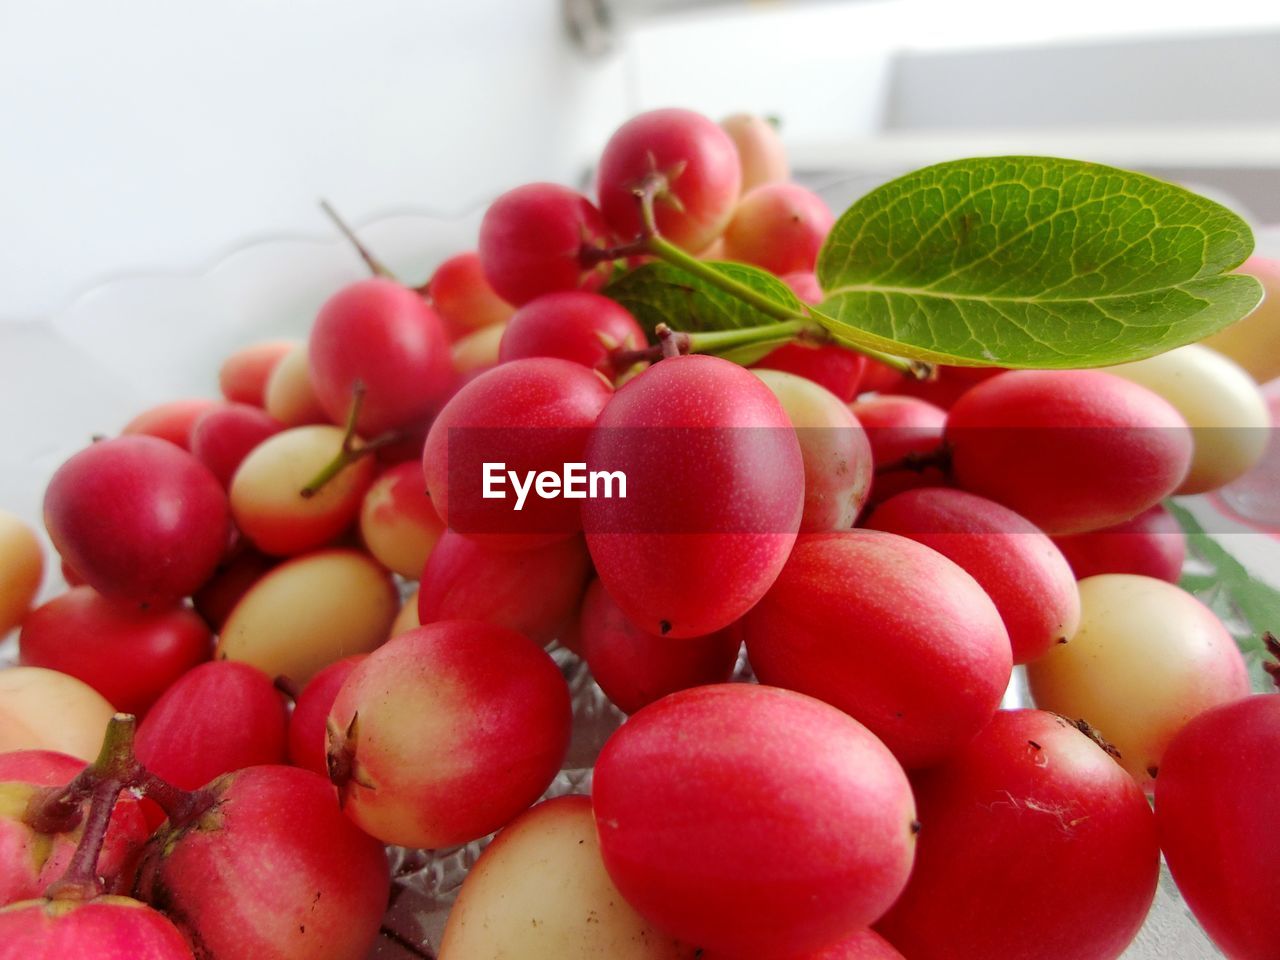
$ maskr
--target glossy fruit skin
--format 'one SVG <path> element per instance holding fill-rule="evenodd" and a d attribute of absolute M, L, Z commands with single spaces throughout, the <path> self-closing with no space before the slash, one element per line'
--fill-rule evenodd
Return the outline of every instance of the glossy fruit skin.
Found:
<path fill-rule="evenodd" d="M 287 429 L 258 444 L 242 461 L 229 486 L 229 503 L 238 529 L 261 552 L 275 556 L 290 556 L 320 547 L 334 540 L 356 521 L 364 495 L 372 483 L 377 469 L 375 459 L 365 456 L 346 466 L 313 496 L 304 498 L 300 492 L 342 449 L 344 430 L 332 425 L 312 425 Z"/>
<path fill-rule="evenodd" d="M 1193 450 L 1189 472 L 1176 492 L 1183 495 L 1218 489 L 1246 474 L 1261 460 L 1271 439 L 1271 418 L 1265 398 L 1251 376 L 1238 363 L 1202 344 L 1189 344 L 1140 361 L 1107 368 L 1110 372 L 1146 387 L 1167 400 L 1185 418 L 1193 434 Z"/>
<path fill-rule="evenodd" d="M 420 460 L 415 456 L 412 460 L 398 464 L 384 471 L 371 485 L 365 494 L 360 506 L 360 529 L 362 538 L 369 551 L 387 568 L 405 577 L 417 578 L 444 530 L 444 526 L 426 491 L 426 483 Z"/>
<path fill-rule="evenodd" d="M 1160 844 L 1180 892 L 1213 941 L 1233 960 L 1264 960 L 1275 956 L 1277 926 L 1280 922 L 1280 831 L 1276 827 L 1275 797 L 1280 793 L 1280 695 L 1270 694 L 1251 697 L 1201 713 L 1181 730 L 1166 750 L 1156 783 L 1155 814 Z"/>
<path fill-rule="evenodd" d="M 100 896 L 89 901 L 67 900 L 30 900 L 0 909 L 0 960 L 66 960 L 71 957 L 86 960 L 193 960 L 192 951 L 172 922 L 159 912 L 136 900 L 120 896 Z"/>
<path fill-rule="evenodd" d="M 911 960 L 1115 960 L 1138 932 L 1154 897 L 1159 864 L 1153 816 L 1141 790 L 1096 744 L 1064 719 L 1037 710 L 1001 711 L 972 742 L 943 765 L 912 775 L 921 826 L 916 864 L 905 892 L 875 928 Z"/>
<path fill-rule="evenodd" d="M 0 670 L 0 753 L 18 750 L 50 750 L 66 753 L 88 762 L 97 756 L 107 724 L 116 709 L 96 691 L 82 681 L 57 671 L 38 667 L 16 666 Z"/>
<path fill-rule="evenodd" d="M 577 628 L 583 656 L 594 678 L 613 704 L 626 713 L 631 714 L 671 693 L 692 687 L 727 682 L 733 673 L 741 643 L 738 629 L 732 626 L 706 637 L 676 639 L 648 634 L 631 623 L 605 591 L 599 580 L 593 580 L 583 599 Z"/>
<path fill-rule="evenodd" d="M 85 762 L 69 755 L 49 750 L 21 750 L 0 754 L 0 906 L 43 896 L 49 885 L 62 878 L 83 833 L 83 823 L 70 831 L 50 836 L 37 833 L 21 819 L 28 805 L 41 788 L 66 786 L 86 767 Z M 129 889 L 139 854 L 150 832 L 137 802 L 132 797 L 122 796 L 114 807 L 98 863 L 99 876 L 105 878 L 108 890 Z"/>
<path fill-rule="evenodd" d="M 645 333 L 630 312 L 615 301 L 598 294 L 580 290 L 549 293 L 530 301 L 516 311 L 508 323 L 499 347 L 498 360 L 502 362 L 531 357 L 559 357 L 599 371 L 611 380 L 623 372 L 611 359 L 611 352 L 616 348 L 638 350 L 648 345 Z"/>
<path fill-rule="evenodd" d="M 1089 532 L 1052 538 L 1069 563 L 1076 577 L 1081 580 L 1096 575 L 1114 573 L 1141 575 L 1176 583 L 1180 578 L 1186 555 L 1186 537 L 1177 521 L 1164 506 L 1158 504 L 1123 523 Z"/>
<path fill-rule="evenodd" d="M 152 607 L 107 599 L 86 585 L 70 590 L 33 611 L 24 623 L 19 642 L 19 662 L 25 665 L 50 668 L 79 678 L 94 688 L 121 711 L 141 716 L 169 686 L 190 669 L 210 658 L 213 637 L 202 619 L 184 606 Z"/>
<path fill-rule="evenodd" d="M 496 830 L 535 802 L 555 777 L 567 752 L 572 716 L 567 685 L 551 657 L 529 639 L 497 625 L 455 620 L 426 625 L 392 639 L 359 664 L 342 686 L 329 716 L 330 730 L 348 732 L 353 776 L 340 786 L 346 814 L 364 831 L 388 843 L 426 849 L 463 844 Z M 330 755 L 339 741 L 330 733 Z"/>
<path fill-rule="evenodd" d="M 496 293 L 485 278 L 478 252 L 468 251 L 448 258 L 437 267 L 428 285 L 428 294 L 432 304 L 442 319 L 445 329 L 451 340 L 456 340 L 468 334 L 505 321 L 511 316 L 514 308 Z"/>
<path fill-rule="evenodd" d="M 485 960 L 506 956 L 537 960 L 691 960 L 701 955 L 695 947 L 683 945 L 657 931 L 628 905 L 607 875 L 601 859 L 590 797 L 562 796 L 539 803 L 504 828 L 469 871 L 450 913 L 439 951 L 440 960 Z"/>
<path fill-rule="evenodd" d="M 1027 681 L 1036 706 L 1073 718 L 1084 718 L 1119 750 L 1118 762 L 1147 790 L 1152 787 L 1169 742 L 1186 723 L 1203 711 L 1248 695 L 1250 687 L 1246 666 L 1237 644 L 1218 617 L 1199 600 L 1171 583 L 1146 577 L 1119 574 L 1097 576 L 1080 581 L 1081 623 L 1070 643 L 1059 645 L 1027 667 Z"/>
<path fill-rule="evenodd" d="M 830 946 L 821 949 L 788 956 L 786 960 L 906 960 L 899 952 L 881 936 L 872 930 L 868 929 L 860 931 Z M 743 958 L 722 954 L 712 951 L 703 951 L 699 956 L 699 960 L 743 960 Z"/>
<path fill-rule="evenodd" d="M 248 663 L 272 677 L 284 675 L 297 684 L 305 684 L 324 667 L 342 657 L 370 651 L 383 642 L 400 606 L 398 591 L 389 573 L 368 555 L 356 550 L 333 549 L 304 554 L 274 568 L 254 583 L 229 614 L 219 636 L 215 657 Z"/>
<path fill-rule="evenodd" d="M 288 722 L 288 758 L 291 764 L 311 771 L 323 777 L 328 777 L 326 720 L 338 693 L 345 680 L 366 655 L 360 654 L 338 660 L 321 670 L 307 683 L 296 700 Z"/>
<path fill-rule="evenodd" d="M 778 574 L 794 542 L 803 511 L 804 467 L 798 440 L 784 410 L 766 386 L 745 369 L 716 357 L 689 355 L 660 361 L 621 387 L 600 416 L 587 447 L 587 470 L 622 470 L 627 478 L 627 498 L 582 500 L 582 516 L 589 549 L 602 583 L 629 618 L 647 632 L 675 637 L 702 636 L 726 628 L 761 598 Z"/>
<path fill-rule="evenodd" d="M 172 915 L 208 960 L 363 960 L 375 940 L 388 899 L 389 873 L 383 846 L 353 827 L 339 811 L 331 784 L 309 771 L 279 766 L 258 766 L 231 774 L 212 784 L 218 803 L 189 828 L 163 830 L 152 842 L 140 873 L 139 893 Z"/>
<path fill-rule="evenodd" d="M 721 126 L 733 140 L 739 158 L 743 194 L 763 183 L 786 181 L 790 175 L 789 165 L 784 147 L 775 126 L 763 117 L 745 113 L 738 113 L 721 120 Z"/>
<path fill-rule="evenodd" d="M 296 345 L 276 363 L 266 383 L 263 405 L 268 414 L 289 426 L 329 423 L 329 419 L 317 396 L 311 375 L 308 345 L 304 342 Z"/>
<path fill-rule="evenodd" d="M 277 340 L 258 343 L 239 349 L 226 358 L 219 369 L 219 385 L 224 397 L 230 402 L 247 404 L 261 408 L 265 405 L 266 390 L 267 384 L 276 366 L 297 344 L 292 340 Z"/>
<path fill-rule="evenodd" d="M 911 454 L 924 455 L 933 452 L 942 443 L 947 415 L 945 410 L 928 402 L 914 398 L 887 395 L 861 399 L 850 405 L 852 411 L 866 430 L 876 467 L 885 467 L 896 463 Z"/>
<path fill-rule="evenodd" d="M 824 200 L 811 190 L 794 183 L 771 183 L 756 187 L 741 198 L 724 233 L 725 259 L 752 264 L 779 275 L 813 270 L 821 247 L 836 218 Z"/>
<path fill-rule="evenodd" d="M 808 379 L 824 387 L 844 402 L 848 402 L 857 395 L 867 358 L 863 355 L 839 346 L 831 345 L 812 346 L 800 343 L 791 343 L 775 349 L 754 364 L 755 367 L 785 371 Z"/>
<path fill-rule="evenodd" d="M 1080 621 L 1080 598 L 1071 568 L 1054 543 L 1025 518 L 992 501 L 963 491 L 943 489 L 921 489 L 902 492 L 878 506 L 866 524 L 868 528 L 906 536 L 943 554 L 971 574 L 996 605 L 1009 634 L 1015 664 L 1036 660 L 1055 645 L 1072 638 Z"/>
<path fill-rule="evenodd" d="M 190 449 L 194 457 L 208 467 L 224 488 L 229 489 L 231 480 L 242 461 L 263 441 L 285 429 L 284 425 L 259 408 L 245 404 L 233 403 L 214 408 L 195 421 L 191 429 Z"/>
<path fill-rule="evenodd" d="M 997 367 L 966 367 L 941 365 L 936 368 L 933 378 L 921 381 L 913 377 L 900 374 L 882 388 L 888 394 L 914 397 L 944 409 L 948 409 L 971 388 L 997 376 L 1006 371 Z"/>
<path fill-rule="evenodd" d="M 355 381 L 361 382 L 366 391 L 357 422 L 357 431 L 368 438 L 427 419 L 435 412 L 453 376 L 450 356 L 441 318 L 417 293 L 390 279 L 375 277 L 346 285 L 322 306 L 313 324 L 308 345 L 311 377 L 317 399 L 334 424 L 345 424 L 351 406 Z"/>
<path fill-rule="evenodd" d="M 1154 505 L 1179 487 L 1191 462 L 1192 437 L 1182 417 L 1164 400 L 1144 387 L 1096 370 L 1022 371 L 1003 373 L 970 389 L 950 409 L 946 437 L 952 449 L 952 469 L 958 486 L 1011 507 L 1051 535 L 1077 533 L 1123 522 Z"/>
<path fill-rule="evenodd" d="M 45 524 L 58 552 L 92 586 L 106 596 L 148 603 L 170 603 L 195 591 L 213 572 L 229 544 L 230 520 L 227 498 L 214 476 L 191 455 L 169 443 L 149 436 L 130 436 L 98 442 L 74 455 L 55 472 L 44 495 Z"/>
<path fill-rule="evenodd" d="M 193 607 L 215 634 L 220 633 L 231 612 L 252 586 L 279 563 L 278 559 L 267 556 L 242 539 L 206 583 L 192 597 Z"/>
<path fill-rule="evenodd" d="M 200 398 L 169 401 L 147 410 L 135 417 L 121 431 L 123 435 L 146 435 L 165 440 L 189 452 L 191 430 L 200 418 L 221 406 L 217 401 Z"/>
<path fill-rule="evenodd" d="M 649 111 L 631 118 L 612 134 L 600 158 L 597 183 L 600 209 L 616 235 L 625 242 L 639 236 L 642 226 L 639 205 L 632 191 L 653 171 L 665 175 L 671 200 L 659 193 L 654 204 L 658 232 L 668 241 L 692 253 L 699 253 L 723 232 L 730 219 L 741 188 L 741 173 L 737 152 L 729 135 L 714 122 L 692 111 L 674 108 Z"/>
<path fill-rule="evenodd" d="M 609 230 L 599 210 L 580 194 L 558 184 L 536 183 L 520 186 L 500 196 L 487 210 L 481 224 L 478 251 L 484 275 L 499 297 L 518 307 L 543 294 L 565 290 L 597 290 L 609 279 L 612 263 L 584 264 L 579 255 L 584 247 L 604 248 L 610 245 Z"/>
<path fill-rule="evenodd" d="M 582 598 L 590 570 L 590 558 L 580 535 L 522 550 L 499 550 L 452 531 L 446 531 L 421 572 L 418 605 L 420 624 L 448 620 L 476 620 L 507 627 L 543 645 L 557 638 L 574 614 Z"/>
<path fill-rule="evenodd" d="M 777 370 L 757 370 L 756 374 L 775 395 L 795 428 L 804 464 L 805 498 L 800 529 L 801 533 L 822 532 L 851 528 L 867 500 L 872 482 L 873 467 L 871 449 L 866 436 L 855 416 L 838 397 L 812 380 Z"/>
<path fill-rule="evenodd" d="M 905 774 L 881 743 L 856 721 L 811 698 L 765 686 L 723 683 L 674 693 L 638 712 L 608 739 L 594 769 L 593 802 L 605 866 L 627 901 L 659 928 L 681 940 L 734 956 L 774 958 L 823 947 L 867 925 L 886 910 L 905 884 L 914 853 L 914 805 Z"/>
<path fill-rule="evenodd" d="M 22 622 L 36 598 L 44 575 L 44 562 L 43 549 L 33 530 L 24 522 L 8 512 L 0 510 L 0 638 Z"/>
<path fill-rule="evenodd" d="M 135 753 L 140 762 L 152 772 L 180 788 L 192 791 L 205 785 L 220 775 L 258 764 L 283 763 L 286 751 L 287 717 L 284 702 L 267 675 L 245 664 L 223 660 L 200 665 L 187 673 L 165 692 L 140 724 L 136 734 Z"/>
<path fill-rule="evenodd" d="M 847 712 L 877 734 L 906 768 L 929 767 L 958 750 L 990 720 L 1006 689 L 1012 666 L 1008 635 L 995 606 L 972 576 L 941 554 L 904 536 L 867 530 L 801 536 L 772 590 L 741 621 L 749 657 L 760 681 L 815 696 Z"/>
<path fill-rule="evenodd" d="M 942 446 L 947 414 L 945 410 L 923 400 L 908 396 L 878 395 L 864 397 L 851 404 L 850 408 L 864 428 L 872 451 L 875 475 L 868 504 L 873 507 L 902 492 L 923 487 L 943 487 L 951 485 L 949 479 L 939 466 L 928 464 L 926 460 Z M 912 466 L 906 461 L 911 457 L 922 458 L 922 463 Z"/>
<path fill-rule="evenodd" d="M 542 499 L 531 493 L 520 512 L 516 512 L 510 483 L 505 486 L 506 499 L 484 499 L 484 462 L 500 462 L 523 476 L 527 471 L 562 471 L 566 463 L 584 461 L 583 453 L 591 428 L 614 392 L 603 377 L 581 365 L 557 358 L 530 358 L 503 364 L 474 378 L 453 397 L 433 423 L 423 450 L 423 467 L 429 495 L 439 515 L 454 532 L 483 537 L 488 545 L 508 548 L 532 546 L 568 537 L 581 528 L 578 500 Z"/>

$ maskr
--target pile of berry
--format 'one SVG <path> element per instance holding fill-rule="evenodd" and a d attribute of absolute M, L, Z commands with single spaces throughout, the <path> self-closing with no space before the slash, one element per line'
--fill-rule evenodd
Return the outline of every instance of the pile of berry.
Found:
<path fill-rule="evenodd" d="M 803 303 L 822 301 L 814 265 L 836 218 L 816 194 L 792 182 L 773 127 L 746 115 L 718 124 L 685 110 L 644 113 L 617 130 L 600 159 L 596 202 L 557 184 L 528 184 L 499 197 L 485 213 L 477 249 L 445 261 L 422 289 L 403 285 L 361 248 L 375 276 L 343 287 L 321 309 L 305 343 L 256 343 L 225 359 L 219 401 L 183 400 L 155 407 L 62 464 L 47 488 L 44 519 L 70 589 L 31 610 L 44 562 L 33 532 L 0 515 L 0 634 L 20 625 L 19 663 L 0 674 L 0 959 L 362 960 L 377 937 L 390 890 L 385 845 L 439 850 L 498 833 L 465 880 L 438 951 L 443 960 L 667 960 L 1113 960 L 1133 941 L 1153 901 L 1162 852 L 1189 906 L 1229 958 L 1280 958 L 1280 695 L 1251 695 L 1248 665 L 1222 621 L 1178 585 L 1186 542 L 1164 499 L 1219 488 L 1246 473 L 1263 455 L 1270 419 L 1255 380 L 1231 359 L 1198 343 L 1103 371 L 940 367 L 853 350 L 794 322 L 769 335 L 646 328 L 606 285 L 648 264 L 747 263 L 781 277 Z M 630 717 L 607 741 L 595 765 L 591 794 L 538 802 L 564 763 L 573 720 L 567 682 L 545 648 L 556 642 L 583 659 L 606 696 Z M 1023 664 L 1036 709 L 1001 710 L 1014 667 Z M 756 682 L 730 682 L 743 644 Z"/>

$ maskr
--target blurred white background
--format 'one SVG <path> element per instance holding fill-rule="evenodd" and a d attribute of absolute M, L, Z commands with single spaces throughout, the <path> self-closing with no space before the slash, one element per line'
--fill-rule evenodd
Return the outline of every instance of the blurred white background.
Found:
<path fill-rule="evenodd" d="M 39 318 L 59 309 L 103 279 L 126 273 L 198 270 L 251 238 L 327 234 L 315 198 L 328 195 L 357 224 L 399 210 L 449 213 L 473 208 L 510 185 L 535 178 L 580 182 L 611 128 L 637 109 L 678 103 L 716 115 L 744 109 L 777 115 L 800 170 L 885 174 L 941 158 L 995 152 L 1053 152 L 1148 169 L 1228 192 L 1258 221 L 1280 221 L 1280 3 L 1078 0 L 1072 3 L 921 0 L 684 0 L 377 0 L 292 3 L 233 0 L 211 5 L 155 0 L 0 2 L 0 318 Z M 571 40 L 570 18 L 588 42 Z"/>

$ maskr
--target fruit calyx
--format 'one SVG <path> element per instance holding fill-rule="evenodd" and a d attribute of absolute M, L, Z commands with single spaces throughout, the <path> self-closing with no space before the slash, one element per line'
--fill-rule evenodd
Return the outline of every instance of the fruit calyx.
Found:
<path fill-rule="evenodd" d="M 326 753 L 326 762 L 330 781 L 337 787 L 340 806 L 345 806 L 351 785 L 356 784 L 372 790 L 377 788 L 361 770 L 356 757 L 359 729 L 359 715 L 357 711 L 353 716 L 344 732 L 330 719 L 327 724 L 328 745 Z"/>

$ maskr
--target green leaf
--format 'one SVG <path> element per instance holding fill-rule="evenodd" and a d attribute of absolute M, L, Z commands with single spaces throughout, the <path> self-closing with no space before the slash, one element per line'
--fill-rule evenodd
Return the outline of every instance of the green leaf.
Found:
<path fill-rule="evenodd" d="M 1231 627 L 1244 656 L 1255 690 L 1272 690 L 1273 685 L 1263 666 L 1269 655 L 1262 638 L 1264 632 L 1280 633 L 1280 592 L 1253 577 L 1244 566 L 1219 543 L 1206 533 L 1190 511 L 1170 500 L 1166 505 L 1186 534 L 1190 551 L 1209 568 L 1204 572 L 1185 572 L 1179 585 L 1200 598 Z"/>
<path fill-rule="evenodd" d="M 1182 188 L 1139 174 L 1081 161 L 1028 157 L 998 157 L 955 161 L 927 167 L 886 184 L 856 202 L 836 223 L 820 254 L 816 273 L 827 298 L 817 317 L 844 341 L 918 359 L 955 364 L 1058 368 L 1100 366 L 1144 358 L 1202 338 L 1245 316 L 1259 301 L 1262 287 L 1253 277 L 1230 273 L 1252 252 L 1253 238 L 1246 223 L 1226 208 Z"/>
<path fill-rule="evenodd" d="M 610 285 L 604 292 L 629 310 L 647 332 L 660 323 L 667 323 L 672 329 L 691 333 L 749 328 L 778 322 L 734 295 L 674 265 L 661 261 L 652 261 L 628 272 Z M 775 276 L 757 268 L 732 262 L 710 262 L 705 265 L 799 314 L 804 310 L 801 302 L 786 284 Z"/>

